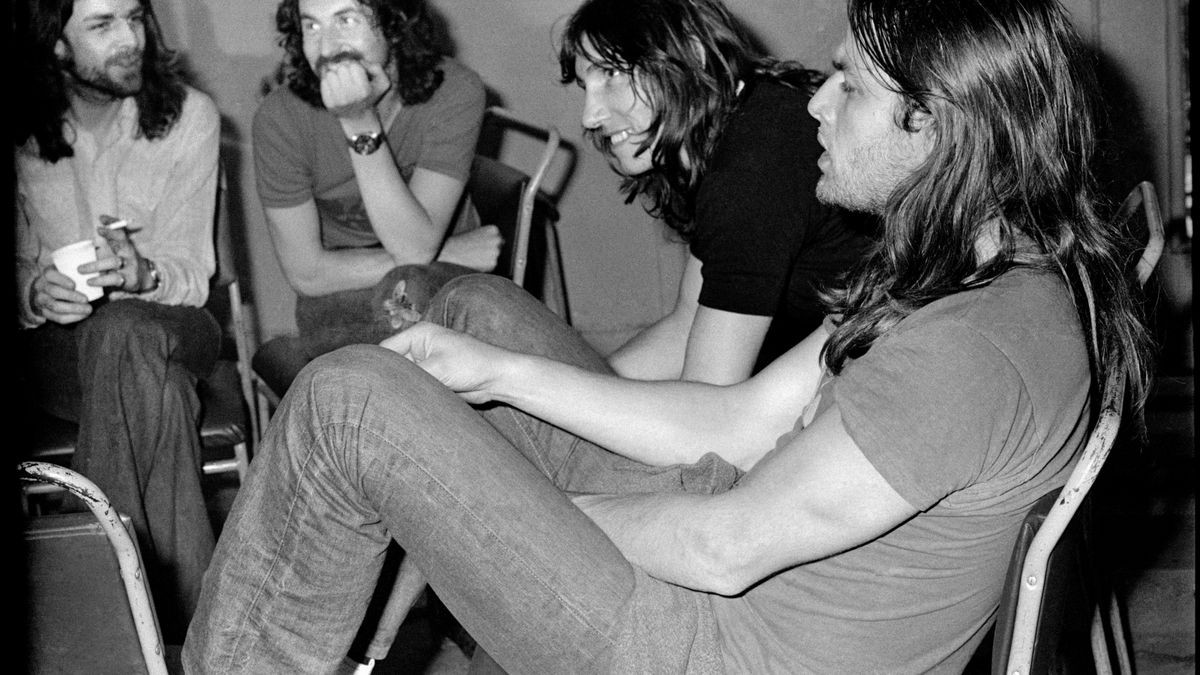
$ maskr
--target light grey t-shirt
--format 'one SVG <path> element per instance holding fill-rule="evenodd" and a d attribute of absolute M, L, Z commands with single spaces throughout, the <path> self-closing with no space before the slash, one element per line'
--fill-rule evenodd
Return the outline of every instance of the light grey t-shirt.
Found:
<path fill-rule="evenodd" d="M 883 537 L 849 551 L 779 573 L 736 598 L 712 596 L 728 672 L 897 673 L 961 672 L 995 615 L 1009 557 L 1021 519 L 1038 498 L 1063 484 L 1086 439 L 1089 423 L 1089 370 L 1085 341 L 1065 284 L 1053 275 L 1024 269 L 1011 271 L 985 287 L 943 298 L 913 313 L 880 338 L 869 351 L 822 385 L 818 410 L 836 401 L 847 430 L 873 467 L 920 513 Z M 797 431 L 780 438 L 782 447 Z"/>

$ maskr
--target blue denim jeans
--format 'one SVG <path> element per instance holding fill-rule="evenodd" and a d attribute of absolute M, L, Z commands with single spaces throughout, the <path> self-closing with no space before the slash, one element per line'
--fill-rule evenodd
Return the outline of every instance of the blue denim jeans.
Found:
<path fill-rule="evenodd" d="M 98 302 L 94 314 L 80 322 L 64 326 L 49 322 L 21 335 L 24 357 L 28 359 L 38 404 L 50 414 L 79 423 L 79 431 L 71 466 L 97 484 L 118 510 L 131 518 L 139 540 L 165 641 L 180 644 L 200 593 L 201 581 L 214 547 L 214 537 L 201 486 L 201 447 L 198 430 L 200 404 L 196 389 L 198 379 L 208 375 L 218 354 L 220 329 L 213 317 L 202 308 L 170 306 L 134 299 Z"/>
<path fill-rule="evenodd" d="M 740 475 L 735 468 L 712 455 L 693 465 L 650 467 L 617 456 L 513 409 L 497 405 L 473 408 L 410 362 L 379 346 L 349 346 L 317 359 L 302 372 L 283 400 L 223 530 L 183 652 L 187 672 L 332 672 L 343 659 L 367 607 L 389 540 L 394 538 L 414 560 L 440 598 L 481 646 L 510 672 L 721 672 L 720 645 L 708 595 L 653 579 L 627 561 L 598 527 L 563 492 L 719 491 L 730 488 Z M 474 275 L 449 282 L 439 293 L 427 316 L 502 345 L 597 369 L 607 368 L 602 357 L 545 307 L 507 281 L 492 275 Z"/>

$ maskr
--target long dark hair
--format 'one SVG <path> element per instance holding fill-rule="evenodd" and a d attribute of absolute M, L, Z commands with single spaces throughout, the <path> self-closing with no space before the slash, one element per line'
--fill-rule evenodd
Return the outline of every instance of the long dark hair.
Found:
<path fill-rule="evenodd" d="M 903 103 L 896 124 L 911 130 L 915 113 L 929 115 L 935 125 L 935 139 L 928 161 L 895 189 L 884 208 L 882 244 L 843 287 L 828 296 L 833 311 L 843 318 L 825 347 L 824 359 L 834 373 L 849 359 L 866 351 L 876 338 L 916 309 L 942 297 L 985 284 L 1017 265 L 1048 269 L 1063 277 L 1071 290 L 1089 347 L 1095 384 L 1102 383 L 1112 368 L 1125 368 L 1135 403 L 1144 400 L 1149 343 L 1131 273 L 1139 245 L 1097 214 L 1097 194 L 1092 173 L 1096 81 L 1092 64 L 1057 0 L 849 0 L 850 31 L 866 58 L 891 80 Z M 974 245 L 987 228 L 998 224 L 1000 251 L 992 260 L 978 261 Z M 1033 252 L 1022 249 L 1023 240 L 1033 242 Z"/>
<path fill-rule="evenodd" d="M 379 28 L 388 44 L 390 56 L 398 71 L 398 79 L 393 83 L 406 106 L 426 102 L 442 83 L 444 75 L 439 65 L 444 56 L 438 46 L 437 32 L 423 0 L 358 0 L 359 4 L 369 10 L 373 24 Z M 277 80 L 286 85 L 301 99 L 316 107 L 322 107 L 319 78 L 313 71 L 304 54 L 298 0 L 283 0 L 278 6 L 276 14 L 276 27 L 281 35 L 279 43 L 286 53 L 277 73 Z"/>
<path fill-rule="evenodd" d="M 811 95 L 824 77 L 820 73 L 804 69 L 800 64 L 772 59 L 758 54 L 732 15 L 718 0 L 588 0 L 569 18 L 560 39 L 559 56 L 562 83 L 575 83 L 575 62 L 577 55 L 629 75 L 637 90 L 648 97 L 654 116 L 641 150 L 646 151 L 658 139 L 651 156 L 653 168 L 640 175 L 623 177 L 621 189 L 629 202 L 641 195 L 647 211 L 687 238 L 692 230 L 696 192 L 728 119 L 738 106 L 738 83 L 755 76 L 772 78 L 806 90 Z M 609 153 L 608 141 L 603 134 L 588 134 L 600 152 Z M 595 51 L 594 56 L 584 49 L 585 39 Z"/>
<path fill-rule="evenodd" d="M 15 86 L 12 100 L 21 103 L 10 107 L 14 115 L 14 145 L 20 147 L 33 137 L 41 158 L 52 163 L 74 154 L 63 134 L 64 117 L 69 107 L 67 78 L 54 51 L 73 12 L 74 0 L 20 0 L 14 8 L 14 53 L 24 60 L 14 71 Z M 185 75 L 176 53 L 166 47 L 159 23 L 149 0 L 139 0 L 144 13 L 145 39 L 142 70 L 143 86 L 135 96 L 139 112 L 139 133 L 147 139 L 158 139 L 167 135 L 181 114 L 186 96 Z"/>

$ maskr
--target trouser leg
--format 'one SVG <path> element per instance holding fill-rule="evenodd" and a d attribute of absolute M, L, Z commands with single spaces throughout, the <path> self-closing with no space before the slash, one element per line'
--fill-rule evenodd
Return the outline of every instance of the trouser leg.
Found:
<path fill-rule="evenodd" d="M 413 557 L 438 595 L 470 633 L 512 672 L 675 672 L 719 669 L 719 654 L 707 596 L 654 580 L 630 565 L 608 538 L 479 414 L 407 360 L 379 347 L 348 347 L 317 360 L 301 374 L 284 401 L 222 534 L 184 653 L 186 664 L 196 672 L 325 672 L 341 661 L 362 617 L 390 535 Z"/>
<path fill-rule="evenodd" d="M 118 510 L 130 517 L 137 531 L 165 638 L 170 642 L 181 639 L 199 596 L 201 579 L 213 551 L 214 537 L 201 488 L 201 449 L 198 431 L 200 408 L 196 387 L 198 377 L 211 371 L 219 341 L 219 330 L 211 316 L 200 308 L 171 307 L 134 300 L 121 300 L 104 305 L 76 329 L 79 381 L 82 394 L 78 411 L 79 433 L 73 465 L 97 484 Z"/>
<path fill-rule="evenodd" d="M 480 411 L 489 422 L 562 490 L 601 493 L 667 492 L 682 491 L 710 493 L 728 489 L 740 475 L 736 468 L 712 454 L 695 464 L 653 467 L 622 457 L 509 406 L 490 406 Z M 506 279 L 494 275 L 478 274 L 450 280 L 432 301 L 424 319 L 464 332 L 491 344 L 523 353 L 539 355 L 595 372 L 613 373 L 606 360 L 575 330 L 535 298 Z M 471 673 L 504 673 L 481 640 L 471 663 Z"/>
<path fill-rule="evenodd" d="M 491 424 L 559 487 L 565 491 L 614 494 L 681 491 L 710 493 L 729 489 L 741 474 L 736 468 L 712 454 L 691 465 L 651 466 L 620 456 L 512 407 L 501 405 L 485 406 L 479 411 Z M 425 316 L 426 320 L 464 332 L 486 342 L 518 352 L 542 356 L 595 372 L 613 373 L 606 360 L 575 331 L 545 305 L 509 280 L 488 273 L 459 277 L 447 283 L 432 300 Z"/>

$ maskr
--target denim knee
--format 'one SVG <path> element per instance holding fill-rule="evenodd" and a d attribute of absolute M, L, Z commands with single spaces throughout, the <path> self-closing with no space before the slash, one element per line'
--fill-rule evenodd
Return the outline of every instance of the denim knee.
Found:
<path fill-rule="evenodd" d="M 474 320 L 489 323 L 512 316 L 511 308 L 526 292 L 507 278 L 487 273 L 477 273 L 455 278 L 446 283 L 431 301 L 425 315 L 425 320 L 461 329 L 463 320 L 469 316 Z"/>

